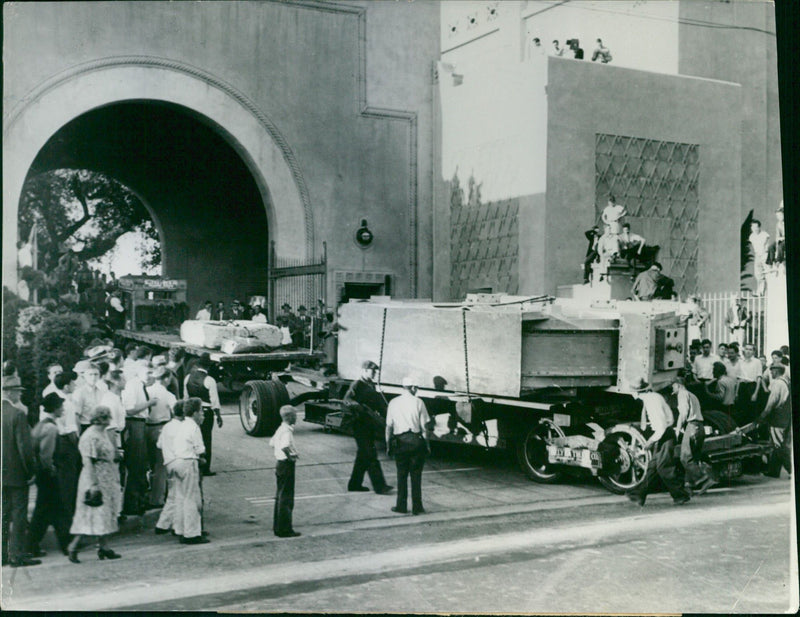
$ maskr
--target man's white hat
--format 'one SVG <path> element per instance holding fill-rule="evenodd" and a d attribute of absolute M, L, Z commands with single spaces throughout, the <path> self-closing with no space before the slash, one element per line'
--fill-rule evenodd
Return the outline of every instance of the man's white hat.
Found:
<path fill-rule="evenodd" d="M 406 376 L 402 378 L 401 386 L 405 387 L 409 387 L 417 385 L 416 384 L 414 379 L 410 376 Z"/>

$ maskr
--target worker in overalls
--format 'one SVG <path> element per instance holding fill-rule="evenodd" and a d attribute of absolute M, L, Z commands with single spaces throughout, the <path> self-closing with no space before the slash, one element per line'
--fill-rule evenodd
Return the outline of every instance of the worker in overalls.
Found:
<path fill-rule="evenodd" d="M 187 397 L 199 397 L 203 404 L 204 416 L 201 426 L 201 430 L 205 451 L 206 459 L 200 470 L 203 476 L 213 476 L 217 474 L 211 471 L 212 441 L 212 434 L 215 416 L 219 428 L 223 427 L 217 384 L 216 380 L 208 374 L 211 364 L 209 353 L 204 353 L 195 365 L 185 380 L 184 391 Z"/>
<path fill-rule="evenodd" d="M 387 494 L 394 488 L 387 484 L 378 458 L 375 442 L 375 429 L 383 426 L 387 405 L 386 400 L 375 388 L 375 380 L 379 366 L 371 361 L 365 361 L 362 365 L 361 377 L 351 384 L 344 398 L 345 407 L 352 417 L 353 434 L 357 445 L 357 451 L 351 475 L 348 484 L 348 491 L 357 492 L 370 490 L 362 484 L 365 473 L 369 475 L 373 490 L 379 494 Z"/>

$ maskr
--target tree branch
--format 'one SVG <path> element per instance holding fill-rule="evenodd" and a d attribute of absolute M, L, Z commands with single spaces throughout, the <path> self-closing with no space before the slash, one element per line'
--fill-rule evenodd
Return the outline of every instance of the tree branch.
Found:
<path fill-rule="evenodd" d="M 83 217 L 79 220 L 71 225 L 61 234 L 57 238 L 59 244 L 73 235 L 85 224 L 93 217 L 89 211 L 88 204 L 84 193 L 82 189 L 78 175 L 74 174 L 71 179 L 70 186 L 75 196 L 81 204 L 83 211 Z"/>

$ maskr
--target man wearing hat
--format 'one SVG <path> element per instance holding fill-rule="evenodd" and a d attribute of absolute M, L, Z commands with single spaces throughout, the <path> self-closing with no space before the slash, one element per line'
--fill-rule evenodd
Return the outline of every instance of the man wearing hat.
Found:
<path fill-rule="evenodd" d="M 758 424 L 768 423 L 772 442 L 776 449 L 770 459 L 765 474 L 771 477 L 779 478 L 782 466 L 791 475 L 792 439 L 792 414 L 790 389 L 785 376 L 785 366 L 780 361 L 770 365 L 770 376 L 769 397 L 764 410 L 756 420 Z"/>
<path fill-rule="evenodd" d="M 696 395 L 686 389 L 686 371 L 676 376 L 675 380 L 672 385 L 672 392 L 676 397 L 678 413 L 675 429 L 676 437 L 680 444 L 680 460 L 685 472 L 686 487 L 692 487 L 694 494 L 703 495 L 715 482 L 706 474 L 699 464 L 705 437 L 702 412 L 700 402 Z"/>
<path fill-rule="evenodd" d="M 297 318 L 291 311 L 291 307 L 288 303 L 284 303 L 281 307 L 282 313 L 276 317 L 276 325 L 279 327 L 285 327 L 289 329 L 290 333 L 294 332 L 297 328 L 296 324 Z"/>
<path fill-rule="evenodd" d="M 152 368 L 153 384 L 145 388 L 151 400 L 157 400 L 156 404 L 151 407 L 146 423 L 146 436 L 150 477 L 149 506 L 153 508 L 162 507 L 166 496 L 167 482 L 167 472 L 165 467 L 161 449 L 157 446 L 159 437 L 163 428 L 172 418 L 172 412 L 177 399 L 167 388 L 172 376 L 164 364 Z"/>
<path fill-rule="evenodd" d="M 690 501 L 690 495 L 684 488 L 683 475 L 679 473 L 674 455 L 675 439 L 673 413 L 663 396 L 650 390 L 650 386 L 643 378 L 633 385 L 633 397 L 642 401 L 641 429 L 645 430 L 648 422 L 654 433 L 647 439 L 645 447 L 651 451 L 651 457 L 643 480 L 627 494 L 628 498 L 642 507 L 649 493 L 654 487 L 659 477 L 672 495 L 675 505 L 681 505 Z"/>
<path fill-rule="evenodd" d="M 2 377 L 2 565 L 23 566 L 39 565 L 41 561 L 27 556 L 25 550 L 28 527 L 27 513 L 29 492 L 28 483 L 34 473 L 34 456 L 29 425 L 26 412 L 19 402 L 24 389 L 16 374 Z"/>
<path fill-rule="evenodd" d="M 386 427 L 385 435 L 387 444 L 387 450 L 395 455 L 398 479 L 397 502 L 392 511 L 398 513 L 407 513 L 408 477 L 411 476 L 412 514 L 417 515 L 424 513 L 421 488 L 421 476 L 426 456 L 430 451 L 427 428 L 430 419 L 424 402 L 416 396 L 417 387 L 412 377 L 404 377 L 402 381 L 403 392 L 389 403 L 387 410 Z"/>
<path fill-rule="evenodd" d="M 393 488 L 387 484 L 378 459 L 375 443 L 375 428 L 383 428 L 387 405 L 385 398 L 377 392 L 374 385 L 379 366 L 371 361 L 365 361 L 362 365 L 362 371 L 359 379 L 351 383 L 343 400 L 346 408 L 352 416 L 353 433 L 357 447 L 356 457 L 348 484 L 348 490 L 353 492 L 368 491 L 368 487 L 362 486 L 365 472 L 369 475 L 373 490 L 379 494 L 388 493 Z"/>

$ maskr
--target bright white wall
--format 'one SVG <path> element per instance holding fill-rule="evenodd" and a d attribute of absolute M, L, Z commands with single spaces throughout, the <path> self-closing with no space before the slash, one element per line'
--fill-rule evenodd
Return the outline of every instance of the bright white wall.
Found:
<path fill-rule="evenodd" d="M 613 0 L 583 1 L 578 0 L 562 4 L 547 1 L 527 2 L 520 13 L 524 24 L 526 48 L 534 37 L 539 37 L 547 50 L 551 49 L 553 39 L 558 39 L 562 46 L 567 39 L 578 38 L 585 53 L 584 60 L 590 60 L 598 37 L 610 49 L 613 57 L 612 63 L 617 66 L 661 73 L 678 74 L 678 21 L 680 1 L 674 0 Z"/>

